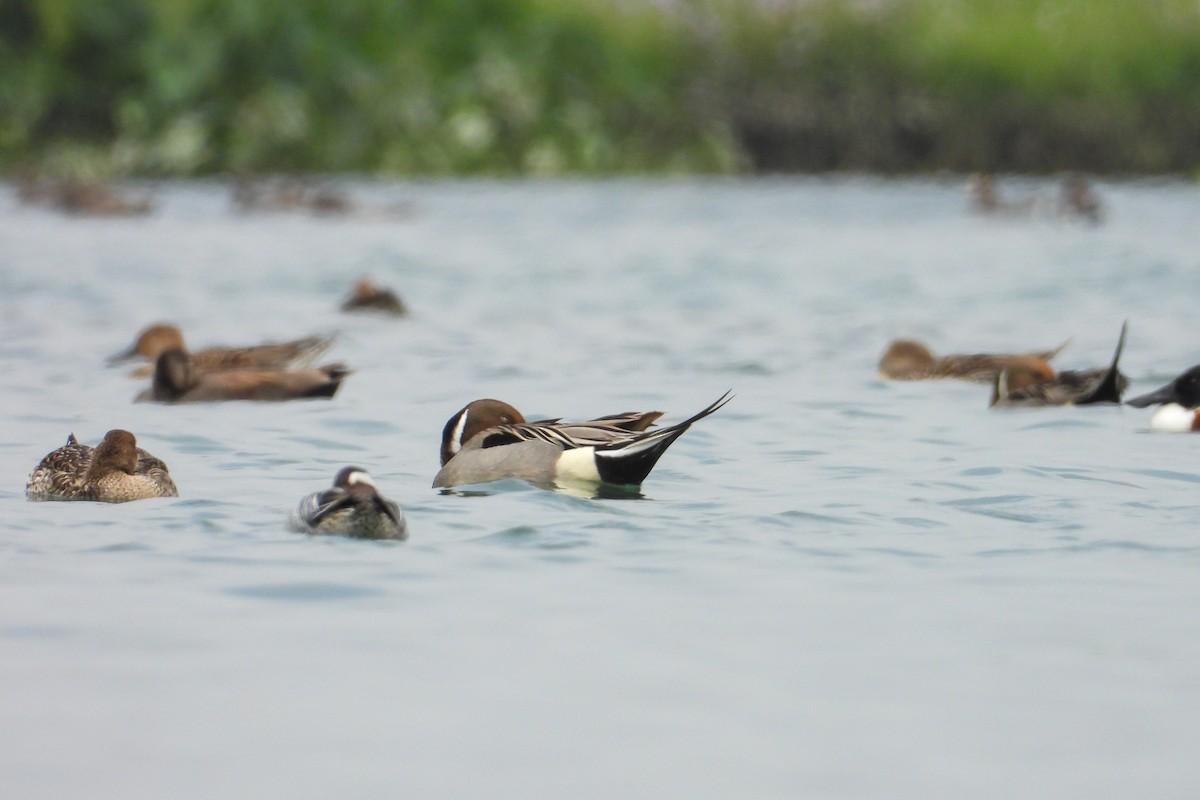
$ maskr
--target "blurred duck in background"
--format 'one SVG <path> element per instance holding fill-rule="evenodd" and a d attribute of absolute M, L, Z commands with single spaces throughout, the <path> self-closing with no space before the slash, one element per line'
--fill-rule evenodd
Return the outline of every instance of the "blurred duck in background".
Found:
<path fill-rule="evenodd" d="M 282 369 L 310 364 L 333 343 L 333 336 L 310 336 L 290 341 L 235 347 L 213 347 L 190 353 L 190 368 L 197 372 L 245 368 Z M 178 327 L 168 323 L 155 323 L 140 331 L 131 346 L 109 357 L 106 363 L 113 365 L 140 358 L 155 363 L 161 354 L 171 349 L 186 350 L 182 334 Z M 153 374 L 153 364 L 135 370 L 130 374 L 135 377 L 143 377 Z"/>
<path fill-rule="evenodd" d="M 999 371 L 1016 366 L 1038 362 L 1044 363 L 1052 359 L 1069 344 L 1069 340 L 1055 349 L 1025 354 L 958 354 L 936 357 L 926 345 L 916 340 L 892 340 L 878 363 L 879 375 L 882 379 L 903 380 L 918 380 L 948 378 L 955 378 L 981 382 L 991 382 Z M 1044 368 L 1051 369 L 1047 363 Z"/>
<path fill-rule="evenodd" d="M 135 216 L 149 214 L 155 207 L 149 194 L 130 196 L 104 182 L 96 180 L 70 179 L 58 180 L 49 179 L 28 171 L 19 177 L 17 191 L 18 200 L 24 204 L 51 207 L 72 215 L 87 216 Z"/>
<path fill-rule="evenodd" d="M 1043 368 L 1031 363 L 1023 363 L 1001 371 L 996 375 L 989 405 L 993 407 L 1034 407 L 1056 405 L 1086 405 L 1100 403 L 1120 403 L 1122 395 L 1128 386 L 1128 378 L 1119 371 L 1118 364 L 1126 340 L 1127 322 L 1122 328 L 1113 359 L 1108 367 L 1084 371 L 1064 371 L 1056 374 L 1047 365 Z"/>
<path fill-rule="evenodd" d="M 1038 193 L 1012 199 L 1001 195 L 996 187 L 994 178 L 990 173 L 976 172 L 968 178 L 967 191 L 971 210 L 979 213 L 1003 216 L 1019 216 L 1068 219 L 1081 219 L 1093 224 L 1101 223 L 1104 217 L 1103 204 L 1087 178 L 1077 173 L 1070 174 L 1062 179 L 1057 197 Z"/>
<path fill-rule="evenodd" d="M 331 398 L 350 371 L 344 364 L 331 364 L 316 368 L 298 369 L 268 369 L 248 368 L 202 371 L 195 370 L 187 353 L 178 347 L 162 352 L 156 363 L 152 385 L 135 397 L 135 402 L 179 403 L 184 402 L 212 402 L 238 400 L 277 401 L 310 398 Z"/>
<path fill-rule="evenodd" d="M 407 314 L 407 308 L 401 299 L 393 290 L 378 285 L 365 277 L 356 282 L 351 292 L 340 306 L 340 310 L 347 312 L 369 311 L 378 312 L 395 316 L 403 316 Z"/>

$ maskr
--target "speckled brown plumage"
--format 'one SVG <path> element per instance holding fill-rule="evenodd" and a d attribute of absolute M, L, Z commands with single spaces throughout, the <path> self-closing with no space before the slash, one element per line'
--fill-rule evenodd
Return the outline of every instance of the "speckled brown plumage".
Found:
<path fill-rule="evenodd" d="M 66 444 L 46 455 L 29 476 L 26 491 L 28 498 L 38 500 L 89 500 L 120 502 L 157 497 L 176 497 L 179 493 L 164 462 L 136 445 L 136 439 L 132 433 L 118 428 L 108 432 L 101 443 L 95 448 L 79 443 L 73 433 L 69 436 Z"/>

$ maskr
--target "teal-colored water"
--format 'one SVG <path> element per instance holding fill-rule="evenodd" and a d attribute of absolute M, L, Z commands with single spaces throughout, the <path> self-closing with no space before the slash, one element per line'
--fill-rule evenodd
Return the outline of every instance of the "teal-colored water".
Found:
<path fill-rule="evenodd" d="M 960 181 L 816 180 L 351 184 L 363 201 L 413 203 L 409 219 L 233 214 L 220 184 L 156 186 L 162 205 L 149 219 L 79 219 L 17 205 L 8 186 L 0 199 L 0 792 L 7 797 L 912 797 L 1187 797 L 1196 789 L 1200 721 L 1200 502 L 1196 436 L 1147 434 L 1149 412 L 1116 407 L 990 412 L 983 385 L 879 382 L 874 365 L 889 338 L 919 337 L 940 353 L 1051 348 L 1071 337 L 1061 368 L 1097 367 L 1109 361 L 1123 319 L 1131 326 L 1122 366 L 1141 393 L 1200 360 L 1195 303 L 1200 294 L 1199 193 L 1191 184 L 1134 182 L 1099 186 L 1110 215 L 1101 227 L 1048 218 L 994 219 L 968 214 Z M 499 396 L 536 419 L 662 408 L 667 423 L 689 416 L 729 388 L 736 398 L 673 445 L 635 498 L 591 499 L 504 482 L 485 494 L 443 495 L 431 490 L 442 424 L 469 399 Z M 103 362 L 153 320 L 176 321 L 194 347 L 339 332 L 328 356 L 356 369 L 333 401 L 164 407 L 129 402 L 144 384 Z M 25 501 L 27 472 L 72 431 L 89 444 L 121 426 L 170 465 L 181 498 L 116 505 Z M 404 544 L 303 537 L 285 530 L 291 507 L 353 462 L 406 509 L 412 539 Z M 398 289 L 414 313 L 405 320 L 339 314 L 338 301 L 362 274 Z"/>

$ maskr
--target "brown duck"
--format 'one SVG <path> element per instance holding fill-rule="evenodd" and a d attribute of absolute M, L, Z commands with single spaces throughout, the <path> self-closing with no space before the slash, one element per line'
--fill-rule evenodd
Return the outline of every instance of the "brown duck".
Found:
<path fill-rule="evenodd" d="M 245 368 L 280 369 L 292 366 L 303 366 L 309 364 L 330 346 L 333 340 L 332 336 L 310 336 L 290 341 L 237 347 L 214 347 L 195 351 L 190 354 L 192 368 L 198 372 Z M 156 323 L 142 330 L 130 347 L 110 357 L 107 362 L 112 366 L 139 357 L 154 363 L 163 352 L 172 349 L 186 350 L 182 334 L 176 326 L 165 323 Z M 153 374 L 153 364 L 133 371 L 131 376 L 144 377 Z"/>
<path fill-rule="evenodd" d="M 1040 363 L 1049 369 L 1048 361 L 1053 358 L 1067 346 L 1067 342 L 1055 349 L 1025 354 L 959 354 L 936 357 L 925 344 L 914 340 L 893 340 L 881 358 L 878 366 L 880 378 L 899 380 L 917 380 L 947 378 L 956 378 L 980 382 L 992 381 L 998 372 L 1015 367 Z"/>
<path fill-rule="evenodd" d="M 178 492 L 164 462 L 136 446 L 136 437 L 127 430 L 115 429 L 108 432 L 101 443 L 95 448 L 79 443 L 73 433 L 69 436 L 66 444 L 46 455 L 28 477 L 26 495 L 33 500 L 84 500 L 120 502 L 157 497 L 177 497 Z"/>
<path fill-rule="evenodd" d="M 239 369 L 208 371 L 197 371 L 186 352 L 176 347 L 161 354 L 156 362 L 152 385 L 137 396 L 134 402 L 212 402 L 234 400 L 279 401 L 308 398 L 331 398 L 351 371 L 342 364 L 331 364 L 316 368 L 288 370 L 280 369 Z"/>
<path fill-rule="evenodd" d="M 378 285 L 367 279 L 361 279 L 355 285 L 351 293 L 340 306 L 340 310 L 349 312 L 354 311 L 376 311 L 398 316 L 407 315 L 407 309 L 405 305 L 395 292 L 390 289 Z"/>

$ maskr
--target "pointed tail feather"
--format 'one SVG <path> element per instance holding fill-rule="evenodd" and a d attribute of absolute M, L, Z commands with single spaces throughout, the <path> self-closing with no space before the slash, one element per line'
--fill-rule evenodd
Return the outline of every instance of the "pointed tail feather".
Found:
<path fill-rule="evenodd" d="M 1118 343 L 1110 366 L 1099 383 L 1085 398 L 1080 400 L 1078 404 L 1102 403 L 1100 402 L 1120 403 L 1122 394 L 1127 384 L 1127 380 L 1119 372 L 1118 365 L 1126 339 L 1128 324 L 1126 320 L 1122 327 Z"/>
<path fill-rule="evenodd" d="M 595 461 L 601 480 L 607 483 L 623 485 L 638 485 L 642 483 L 671 444 L 697 421 L 713 413 L 732 399 L 732 391 L 727 391 L 724 395 L 701 411 L 680 423 L 596 448 Z"/>

